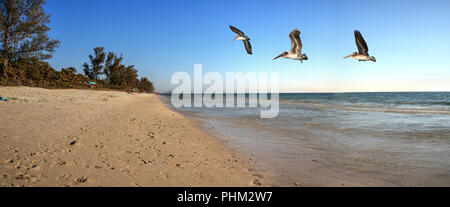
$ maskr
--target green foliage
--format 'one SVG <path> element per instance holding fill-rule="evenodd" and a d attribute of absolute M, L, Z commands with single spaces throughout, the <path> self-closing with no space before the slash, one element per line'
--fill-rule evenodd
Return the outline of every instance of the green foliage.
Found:
<path fill-rule="evenodd" d="M 102 72 L 104 66 L 103 65 L 103 64 L 105 60 L 106 54 L 103 47 L 95 47 L 94 50 L 95 56 L 91 55 L 89 55 L 90 63 L 91 61 L 91 65 L 90 67 L 88 63 L 84 63 L 83 66 L 85 75 L 89 77 L 92 80 L 98 80 L 100 75 L 104 72 Z"/>
<path fill-rule="evenodd" d="M 128 90 L 132 88 L 137 88 L 139 81 L 137 71 L 133 65 L 129 66 L 122 65 L 123 57 L 122 55 L 119 56 L 109 51 L 105 64 L 104 73 L 105 74 L 107 83 L 113 88 L 117 88 L 124 89 Z"/>
<path fill-rule="evenodd" d="M 46 2 L 43 0 L 0 0 L 0 58 L 3 62 L 2 73 L 3 78 L 0 77 L 0 85 L 20 85 L 44 87 L 57 88 L 85 88 L 89 87 L 88 82 L 92 80 L 96 80 L 96 87 L 101 88 L 108 88 L 126 90 L 133 88 L 139 88 L 139 90 L 147 92 L 153 92 L 153 84 L 146 78 L 138 79 L 137 70 L 133 66 L 126 66 L 122 64 L 123 57 L 110 52 L 107 57 L 103 47 L 98 47 L 94 48 L 94 55 L 89 55 L 90 65 L 87 63 L 83 63 L 83 70 L 86 76 L 76 73 L 75 67 L 64 68 L 60 71 L 54 70 L 48 63 L 43 61 L 52 57 L 52 54 L 59 45 L 60 41 L 49 38 L 47 32 L 51 29 L 47 26 L 50 22 L 50 15 L 46 14 L 42 6 Z M 106 79 L 100 79 L 101 74 L 105 74 Z"/>
<path fill-rule="evenodd" d="M 42 60 L 51 58 L 52 54 L 59 45 L 59 41 L 49 38 L 47 32 L 51 29 L 46 25 L 50 23 L 50 15 L 46 14 L 42 6 L 46 2 L 43 0 L 0 0 L 0 32 L 1 52 L 3 60 L 3 76 L 6 77 L 9 73 L 8 68 L 9 62 L 21 59 L 35 59 Z"/>
<path fill-rule="evenodd" d="M 16 80 L 16 83 L 20 83 L 25 85 L 29 85 L 29 84 L 33 85 L 35 82 L 44 84 L 44 81 L 48 81 L 50 82 L 56 79 L 58 77 L 52 67 L 46 62 L 40 61 L 38 58 L 35 57 L 31 58 L 21 58 L 11 63 L 11 69 L 8 74 L 9 80 Z"/>
<path fill-rule="evenodd" d="M 70 68 L 63 68 L 59 73 L 58 71 L 59 76 L 58 79 L 55 84 L 55 87 L 62 88 L 83 88 L 88 86 L 87 82 L 89 81 L 87 77 L 76 73 L 76 68 L 72 67 L 68 67 Z"/>
<path fill-rule="evenodd" d="M 137 87 L 139 91 L 143 92 L 152 93 L 154 92 L 154 88 L 153 83 L 149 81 L 146 77 L 142 77 L 138 82 L 138 86 Z"/>
<path fill-rule="evenodd" d="M 125 70 L 125 66 L 122 63 L 123 58 L 121 54 L 121 56 L 117 56 L 117 55 L 109 51 L 105 65 L 104 73 L 106 77 L 106 81 L 111 85 L 116 86 L 120 86 L 123 81 L 123 74 Z"/>
<path fill-rule="evenodd" d="M 103 67 L 105 56 L 103 51 L 103 47 L 98 47 L 94 49 L 95 53 L 95 58 L 92 54 L 89 57 L 92 63 L 92 67 L 87 66 L 89 75 L 87 76 L 78 73 L 75 67 L 62 68 L 61 71 L 54 70 L 49 63 L 41 60 L 37 57 L 29 57 L 17 59 L 10 64 L 11 66 L 8 72 L 8 79 L 4 78 L 0 80 L 0 85 L 31 86 L 50 88 L 89 88 L 88 82 L 94 80 L 95 74 L 99 75 L 101 72 L 98 68 L 104 68 L 105 79 L 96 79 L 96 88 L 103 89 L 112 89 L 130 91 L 133 87 L 142 92 L 152 93 L 154 90 L 153 83 L 144 77 L 138 80 L 138 72 L 133 65 L 129 66 L 122 65 L 123 56 L 118 56 L 110 52 L 106 59 L 105 65 Z"/>
<path fill-rule="evenodd" d="M 131 66 L 127 66 L 125 69 L 124 76 L 124 84 L 128 87 L 132 88 L 136 88 L 138 84 L 139 81 L 137 71 L 132 64 Z"/>
<path fill-rule="evenodd" d="M 8 71 L 8 79 L 4 79 L 1 83 L 3 85 L 17 85 L 34 86 L 50 88 L 88 88 L 88 78 L 82 75 L 76 73 L 76 69 L 72 67 L 68 68 L 64 68 L 60 71 L 55 70 L 46 62 L 42 61 L 35 57 L 33 58 L 22 58 L 11 63 L 11 70 Z"/>

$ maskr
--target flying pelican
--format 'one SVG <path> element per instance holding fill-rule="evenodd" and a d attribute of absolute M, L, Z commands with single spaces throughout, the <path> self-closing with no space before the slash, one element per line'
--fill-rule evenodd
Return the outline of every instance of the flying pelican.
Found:
<path fill-rule="evenodd" d="M 244 33 L 235 27 L 230 25 L 231 26 L 229 26 L 232 31 L 238 34 L 233 40 L 242 40 L 246 49 L 247 53 L 251 55 L 252 53 L 252 48 L 250 42 L 249 43 L 250 38 L 246 36 L 245 35 Z"/>
<path fill-rule="evenodd" d="M 364 39 L 361 34 L 358 30 L 355 30 L 354 33 L 355 37 L 355 41 L 358 48 L 358 52 L 355 52 L 349 55 L 344 57 L 345 58 L 351 57 L 360 61 L 371 61 L 376 62 L 376 58 L 373 56 L 369 56 L 368 51 L 368 47 Z"/>
<path fill-rule="evenodd" d="M 301 54 L 302 47 L 302 43 L 300 37 L 300 32 L 298 29 L 294 29 L 289 35 L 291 42 L 291 49 L 289 53 L 288 52 L 284 52 L 282 53 L 278 56 L 272 59 L 274 60 L 280 57 L 287 58 L 287 59 L 300 60 L 300 62 L 303 62 L 303 60 L 308 60 L 308 58 L 306 54 Z"/>

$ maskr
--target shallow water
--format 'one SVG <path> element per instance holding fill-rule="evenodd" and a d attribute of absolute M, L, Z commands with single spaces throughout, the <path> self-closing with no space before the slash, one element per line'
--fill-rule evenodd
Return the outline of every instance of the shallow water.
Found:
<path fill-rule="evenodd" d="M 187 115 L 203 121 L 205 127 L 234 147 L 249 155 L 255 162 L 278 178 L 281 185 L 291 185 L 295 183 L 305 185 L 349 185 L 366 186 L 370 185 L 407 186 L 450 186 L 450 93 L 442 92 L 419 92 L 415 93 L 314 93 L 280 94 L 280 114 L 274 119 L 259 119 L 260 108 L 181 108 L 175 109 Z M 163 100 L 170 104 L 169 99 Z"/>

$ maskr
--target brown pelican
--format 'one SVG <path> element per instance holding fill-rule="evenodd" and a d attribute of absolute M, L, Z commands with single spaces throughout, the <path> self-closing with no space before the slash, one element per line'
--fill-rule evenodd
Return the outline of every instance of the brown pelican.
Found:
<path fill-rule="evenodd" d="M 349 55 L 344 57 L 345 58 L 351 57 L 360 61 L 371 61 L 376 62 L 376 58 L 372 56 L 369 56 L 368 51 L 368 47 L 364 39 L 361 34 L 358 30 L 355 30 L 354 33 L 355 37 L 355 41 L 358 48 L 358 52 L 355 52 Z"/>
<path fill-rule="evenodd" d="M 302 43 L 300 37 L 300 32 L 298 29 L 294 29 L 289 35 L 291 42 L 291 49 L 289 53 L 288 52 L 284 52 L 282 53 L 278 56 L 272 59 L 274 60 L 280 57 L 287 58 L 287 59 L 300 60 L 300 62 L 303 62 L 303 60 L 308 60 L 308 58 L 306 54 L 301 54 L 302 47 Z"/>
<path fill-rule="evenodd" d="M 251 55 L 252 53 L 252 48 L 250 42 L 249 43 L 250 38 L 246 36 L 245 35 L 244 33 L 235 27 L 234 27 L 230 25 L 231 26 L 229 26 L 232 31 L 238 34 L 233 40 L 242 40 L 246 49 L 247 53 Z"/>

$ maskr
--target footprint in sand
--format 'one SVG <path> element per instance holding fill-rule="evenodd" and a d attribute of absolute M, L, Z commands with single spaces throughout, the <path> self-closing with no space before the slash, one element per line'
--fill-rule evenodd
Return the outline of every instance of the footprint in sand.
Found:
<path fill-rule="evenodd" d="M 83 176 L 84 177 L 77 178 L 75 181 L 76 184 L 80 184 L 84 183 L 88 181 L 88 178 Z"/>
<path fill-rule="evenodd" d="M 66 162 L 62 160 L 60 160 L 56 162 L 55 163 L 53 166 L 62 167 L 67 164 L 66 163 Z"/>
<path fill-rule="evenodd" d="M 140 165 L 142 163 L 146 165 L 153 165 L 153 162 L 149 160 L 147 160 L 147 161 L 142 158 L 139 156 L 138 158 L 140 161 Z"/>
<path fill-rule="evenodd" d="M 256 177 L 257 178 L 262 179 L 264 176 L 260 174 L 253 174 L 252 176 Z"/>
<path fill-rule="evenodd" d="M 155 134 L 152 132 L 148 132 L 147 136 L 151 139 L 154 139 L 155 138 Z"/>
<path fill-rule="evenodd" d="M 70 175 L 63 174 L 59 175 L 57 178 L 56 176 L 56 180 L 66 182 L 68 181 L 70 177 L 73 177 L 69 174 Z"/>
<path fill-rule="evenodd" d="M 104 146 L 102 142 L 98 143 L 100 144 L 93 146 L 97 149 L 95 150 L 100 150 L 104 148 Z"/>
<path fill-rule="evenodd" d="M 262 184 L 259 179 L 253 179 L 252 182 L 253 185 L 261 186 Z"/>
<path fill-rule="evenodd" d="M 20 148 L 16 147 L 11 147 L 10 150 L 11 151 L 15 153 L 19 153 Z"/>

